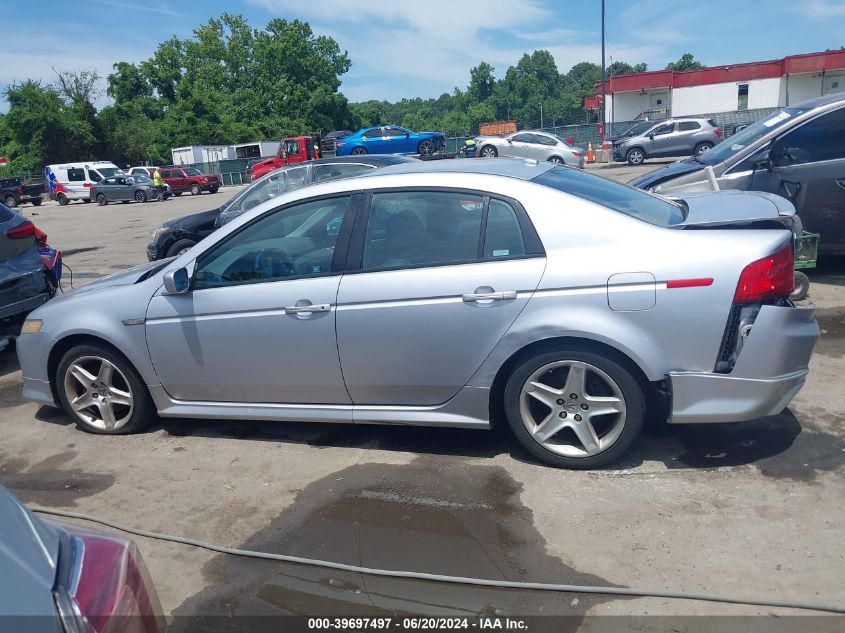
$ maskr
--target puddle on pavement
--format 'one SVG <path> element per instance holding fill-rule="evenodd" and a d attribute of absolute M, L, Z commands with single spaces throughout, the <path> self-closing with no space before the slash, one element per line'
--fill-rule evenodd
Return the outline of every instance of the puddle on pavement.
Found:
<path fill-rule="evenodd" d="M 349 467 L 310 484 L 266 527 L 241 546 L 246 549 L 288 554 L 370 567 L 486 578 L 596 585 L 608 585 L 604 579 L 572 569 L 545 552 L 545 541 L 533 525 L 533 513 L 520 502 L 521 485 L 498 466 L 471 466 L 459 461 L 454 466 L 420 457 L 410 465 L 363 464 Z M 608 596 L 483 588 L 426 581 L 385 578 L 291 564 L 218 555 L 202 569 L 208 587 L 183 603 L 173 613 L 177 616 L 226 616 L 221 619 L 198 620 L 176 617 L 174 631 L 239 630 L 239 621 L 227 617 L 289 614 L 354 616 L 366 614 L 569 615 L 575 630 L 582 614 L 595 605 L 610 600 Z M 573 548 L 580 547 L 577 533 L 563 541 Z M 279 626 L 270 619 L 267 626 Z"/>
<path fill-rule="evenodd" d="M 781 414 L 743 423 L 729 424 L 698 425 L 687 427 L 678 427 L 676 436 L 685 451 L 674 460 L 666 462 L 669 468 L 695 467 L 700 468 L 734 466 L 753 464 L 764 476 L 801 481 L 813 481 L 821 471 L 836 471 L 845 464 L 845 440 L 835 435 L 815 430 L 802 425 L 791 411 L 787 410 Z M 813 416 L 796 410 L 804 421 L 809 421 Z M 833 415 L 839 422 L 845 424 L 845 418 Z"/>
<path fill-rule="evenodd" d="M 60 468 L 77 456 L 76 452 L 68 450 L 57 454 L 33 464 L 22 458 L 10 457 L 0 453 L 0 484 L 8 488 L 23 502 L 50 507 L 73 506 L 77 499 L 97 494 L 111 487 L 115 480 L 113 475 L 86 472 L 80 469 Z"/>

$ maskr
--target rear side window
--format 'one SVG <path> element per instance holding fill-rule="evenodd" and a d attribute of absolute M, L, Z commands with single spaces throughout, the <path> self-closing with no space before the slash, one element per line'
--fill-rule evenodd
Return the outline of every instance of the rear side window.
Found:
<path fill-rule="evenodd" d="M 366 132 L 361 136 L 364 138 L 380 138 L 384 135 L 381 128 L 376 128 Z"/>
<path fill-rule="evenodd" d="M 697 130 L 701 127 L 699 123 L 694 121 L 686 121 L 678 123 L 678 127 L 679 131 L 688 131 Z"/>
<path fill-rule="evenodd" d="M 362 173 L 371 171 L 376 166 L 361 164 L 339 164 L 325 164 L 313 166 L 314 182 L 321 182 L 354 176 Z"/>
<path fill-rule="evenodd" d="M 715 128 L 716 127 L 718 127 L 714 119 L 708 119 L 707 123 L 711 126 Z"/>
<path fill-rule="evenodd" d="M 552 146 L 556 145 L 558 143 L 553 139 L 544 135 L 535 134 L 533 137 L 533 142 L 543 145 Z"/>
<path fill-rule="evenodd" d="M 484 259 L 496 259 L 522 256 L 526 255 L 526 248 L 516 213 L 508 203 L 492 198 L 489 203 L 484 244 Z"/>
<path fill-rule="evenodd" d="M 845 107 L 812 120 L 774 142 L 771 152 L 772 159 L 775 165 L 793 165 L 845 158 Z"/>
<path fill-rule="evenodd" d="M 84 182 L 86 179 L 85 174 L 85 170 L 81 168 L 68 168 L 68 181 L 73 182 Z"/>
<path fill-rule="evenodd" d="M 600 205 L 612 210 L 657 226 L 667 227 L 679 224 L 684 221 L 684 213 L 681 206 L 658 196 L 647 193 L 641 190 L 590 174 L 562 167 L 555 167 L 534 178 L 533 182 L 564 192 Z"/>

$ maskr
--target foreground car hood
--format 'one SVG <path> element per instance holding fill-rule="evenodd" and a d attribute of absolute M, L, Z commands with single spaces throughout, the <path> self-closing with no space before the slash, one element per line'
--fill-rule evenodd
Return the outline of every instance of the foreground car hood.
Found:
<path fill-rule="evenodd" d="M 688 206 L 687 216 L 683 223 L 677 225 L 678 228 L 691 227 L 698 227 L 702 228 L 735 225 L 745 225 L 762 222 L 776 222 L 791 230 L 796 209 L 793 204 L 780 196 L 762 192 L 728 191 L 719 191 L 717 192 L 705 192 L 687 195 L 682 198 Z"/>
<path fill-rule="evenodd" d="M 664 182 L 678 176 L 694 172 L 703 169 L 704 165 L 690 158 L 688 158 L 668 165 L 639 177 L 635 178 L 628 182 L 629 185 L 643 189 L 648 189 Z"/>
<path fill-rule="evenodd" d="M 54 303 L 64 297 L 75 295 L 86 292 L 95 291 L 115 286 L 130 285 L 135 283 L 145 275 L 154 271 L 165 267 L 168 263 L 175 258 L 172 257 L 155 261 L 128 269 L 124 271 L 103 277 L 83 286 L 64 293 L 57 296 L 51 303 Z"/>

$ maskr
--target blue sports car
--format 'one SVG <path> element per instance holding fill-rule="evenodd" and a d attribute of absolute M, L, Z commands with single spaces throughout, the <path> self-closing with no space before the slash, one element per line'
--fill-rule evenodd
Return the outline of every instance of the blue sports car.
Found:
<path fill-rule="evenodd" d="M 338 156 L 362 154 L 418 154 L 424 156 L 429 156 L 439 151 L 445 150 L 446 138 L 444 134 L 437 132 L 423 132 L 419 133 L 397 126 L 381 126 L 361 129 L 356 133 L 338 140 L 336 144 L 336 152 Z"/>

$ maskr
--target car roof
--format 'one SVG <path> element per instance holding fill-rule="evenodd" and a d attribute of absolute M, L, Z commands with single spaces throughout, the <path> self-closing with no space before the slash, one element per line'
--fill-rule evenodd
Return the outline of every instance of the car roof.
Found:
<path fill-rule="evenodd" d="M 845 103 L 845 94 L 839 92 L 838 94 L 828 95 L 811 99 L 785 107 L 815 108 L 840 102 Z"/>
<path fill-rule="evenodd" d="M 530 180 L 553 168 L 554 164 L 530 159 L 497 158 L 493 159 L 455 159 L 417 161 L 384 167 L 367 176 L 375 176 L 416 173 L 448 173 L 493 175 L 509 177 L 524 180 Z"/>

